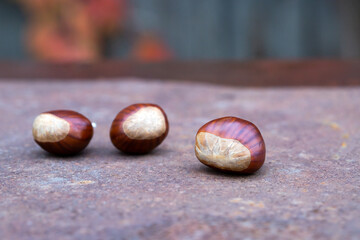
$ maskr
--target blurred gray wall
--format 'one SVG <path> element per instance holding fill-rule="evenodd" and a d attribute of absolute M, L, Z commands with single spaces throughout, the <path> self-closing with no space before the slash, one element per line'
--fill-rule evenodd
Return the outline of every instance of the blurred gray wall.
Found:
<path fill-rule="evenodd" d="M 133 7 L 132 23 L 138 31 L 154 30 L 164 38 L 181 58 L 190 59 L 194 58 L 199 59 L 209 58 L 216 59 L 292 58 L 319 57 L 360 57 L 360 51 L 360 0 L 354 0 L 180 0 L 131 0 Z"/>
<path fill-rule="evenodd" d="M 25 18 L 18 6 L 12 1 L 0 0 L 0 59 L 20 60 L 28 57 L 27 56 L 24 44 L 24 35 Z"/>
<path fill-rule="evenodd" d="M 360 57 L 360 0 L 355 0 L 129 0 L 131 9 L 126 31 L 107 43 L 106 53 L 111 59 L 125 56 L 133 43 L 134 35 L 141 32 L 154 32 L 164 39 L 174 52 L 176 57 L 183 59 L 246 59 L 269 58 L 348 57 Z M 27 57 L 23 46 L 22 31 L 25 22 L 20 10 L 6 0 L 0 0 L 0 59 L 12 58 L 17 59 Z"/>

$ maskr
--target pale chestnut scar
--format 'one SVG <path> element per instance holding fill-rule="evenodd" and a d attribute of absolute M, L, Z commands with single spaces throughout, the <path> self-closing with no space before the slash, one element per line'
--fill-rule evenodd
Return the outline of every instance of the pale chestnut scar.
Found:
<path fill-rule="evenodd" d="M 165 133 L 166 129 L 166 121 L 164 115 L 161 110 L 156 107 L 145 107 L 130 116 L 124 121 L 123 126 L 124 133 L 131 139 L 140 140 L 153 139 L 158 137 Z"/>
<path fill-rule="evenodd" d="M 195 152 L 197 157 L 202 163 L 218 168 L 225 170 L 237 171 L 241 171 L 247 169 L 251 162 L 251 153 L 249 149 L 240 142 L 238 140 L 222 138 L 216 135 L 206 132 L 201 132 L 197 134 L 196 139 Z"/>
<path fill-rule="evenodd" d="M 70 131 L 70 124 L 65 120 L 52 114 L 48 113 L 43 113 L 38 116 L 35 119 L 33 123 L 33 128 L 32 130 L 34 139 L 39 142 L 58 142 L 62 140 L 67 136 Z"/>

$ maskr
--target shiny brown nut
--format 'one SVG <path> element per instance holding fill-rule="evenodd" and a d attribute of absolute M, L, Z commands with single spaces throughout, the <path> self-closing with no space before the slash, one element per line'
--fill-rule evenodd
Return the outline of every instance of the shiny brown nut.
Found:
<path fill-rule="evenodd" d="M 135 154 L 144 154 L 149 152 L 161 144 L 168 134 L 169 128 L 169 124 L 165 112 L 158 105 L 152 104 L 133 104 L 120 111 L 113 122 L 110 131 L 110 137 L 113 145 L 124 153 Z"/>
<path fill-rule="evenodd" d="M 93 128 L 91 122 L 84 116 L 76 112 L 68 110 L 57 110 L 42 113 L 36 117 L 33 123 L 32 131 L 35 142 L 42 148 L 50 153 L 61 156 L 73 155 L 83 150 L 89 143 L 93 135 Z"/>
<path fill-rule="evenodd" d="M 254 124 L 248 121 L 234 117 L 225 117 L 213 120 L 207 123 L 199 129 L 196 135 L 195 152 L 196 156 L 200 162 L 210 167 L 226 171 L 242 173 L 252 173 L 261 168 L 265 160 L 265 144 L 260 132 Z"/>

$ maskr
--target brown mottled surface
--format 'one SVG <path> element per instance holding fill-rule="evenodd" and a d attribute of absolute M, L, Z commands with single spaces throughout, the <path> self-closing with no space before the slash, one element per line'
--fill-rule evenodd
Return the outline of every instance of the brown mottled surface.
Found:
<path fill-rule="evenodd" d="M 279 86 L 360 86 L 360 60 L 311 59 L 313 60 L 274 60 L 238 61 L 189 61 L 153 62 L 109 61 L 84 64 L 56 64 L 33 62 L 4 62 L 0 60 L 0 79 L 16 79 L 23 78 L 35 80 L 42 79 L 49 81 L 59 79 L 65 80 L 79 79 L 86 81 L 104 78 L 135 77 L 143 79 L 157 79 L 167 81 L 192 81 L 210 83 L 232 86 L 264 87 Z"/>
<path fill-rule="evenodd" d="M 168 83 L 146 80 L 124 79 L 120 81 L 77 81 L 64 83 L 59 82 L 0 81 L 0 233 L 1 239 L 341 239 L 357 239 L 360 235 L 359 161 L 360 157 L 360 88 L 280 88 L 255 89 L 172 82 Z M 252 176 L 240 176 L 216 172 L 202 165 L 194 155 L 194 139 L 197 129 L 208 121 L 225 115 L 233 115 L 253 121 L 260 129 L 267 145 L 267 158 L 261 170 Z M 136 102 L 153 102 L 163 107 L 169 117 L 170 133 L 161 146 L 151 154 L 143 156 L 127 156 L 120 153 L 112 146 L 109 136 L 109 128 L 114 117 L 122 108 Z M 58 158 L 47 154 L 33 142 L 31 132 L 32 121 L 40 112 L 62 108 L 78 111 L 97 123 L 93 140 L 82 154 L 69 158 Z"/>

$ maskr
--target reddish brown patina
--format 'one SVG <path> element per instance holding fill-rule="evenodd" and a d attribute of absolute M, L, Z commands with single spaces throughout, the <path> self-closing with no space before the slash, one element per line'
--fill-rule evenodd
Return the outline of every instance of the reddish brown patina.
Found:
<path fill-rule="evenodd" d="M 177 81 L 213 83 L 221 85 L 265 87 L 277 86 L 281 87 L 288 86 L 356 86 L 360 85 L 360 60 L 349 60 L 345 61 L 337 60 L 300 60 L 294 61 L 266 60 L 248 62 L 230 61 L 215 62 L 209 61 L 174 61 L 149 63 L 122 61 L 111 61 L 92 64 L 72 64 L 18 63 L 4 62 L 0 63 L 0 78 L 19 78 L 35 80 L 44 79 L 48 81 L 59 79 L 65 80 L 82 79 L 86 81 L 106 78 L 117 79 L 120 77 L 134 77 L 144 79 L 157 79 L 167 81 Z"/>
<path fill-rule="evenodd" d="M 219 64 L 197 63 L 192 66 L 171 64 L 137 67 L 130 64 L 108 64 L 61 67 L 55 66 L 32 71 L 29 65 L 10 64 L 7 68 L 0 64 L 0 75 L 22 75 L 23 80 L 2 78 L 0 84 L 0 233 L 1 239 L 205 239 L 357 239 L 359 235 L 360 217 L 359 173 L 360 139 L 360 87 L 355 84 L 350 87 L 327 87 L 349 85 L 360 82 L 360 66 L 358 61 L 325 61 L 286 62 L 258 62 Z M 266 143 L 266 161 L 258 171 L 250 175 L 240 175 L 215 171 L 199 162 L 194 153 L 194 137 L 198 129 L 208 121 L 225 116 L 233 116 L 249 120 L 257 125 Z M 136 102 L 151 102 L 162 107 L 166 113 L 171 127 L 166 140 L 148 155 L 124 155 L 112 145 L 109 136 L 109 128 L 118 111 Z M 70 109 L 80 112 L 97 124 L 93 139 L 85 150 L 75 156 L 64 158 L 51 155 L 39 148 L 32 138 L 31 129 L 34 118 L 40 113 L 49 109 Z M 254 86 L 291 86 L 316 82 L 317 87 L 275 87 L 261 88 L 243 87 L 242 83 Z M 207 78 L 212 83 L 233 83 L 233 87 L 207 84 Z M 187 81 L 174 81 L 181 76 Z M 203 83 L 190 81 L 200 79 Z M 101 76 L 101 81 L 93 80 Z M 73 79 L 80 76 L 82 80 Z"/>

